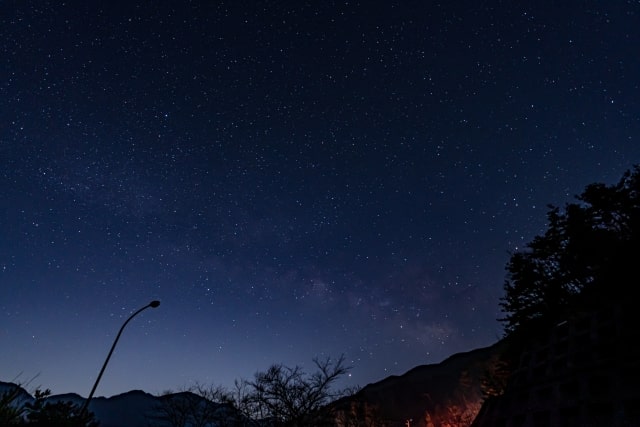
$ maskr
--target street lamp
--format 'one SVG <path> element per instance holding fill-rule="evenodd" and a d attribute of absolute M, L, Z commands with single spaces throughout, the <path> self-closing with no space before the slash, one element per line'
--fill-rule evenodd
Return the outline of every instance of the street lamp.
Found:
<path fill-rule="evenodd" d="M 135 312 L 124 322 L 119 331 L 108 354 L 99 374 L 88 397 L 85 401 L 80 413 L 83 414 L 87 409 L 90 401 L 104 372 L 108 362 L 124 329 L 127 324 L 138 314 L 149 307 L 154 308 L 158 307 L 160 305 L 160 301 L 154 300 L 145 306 L 139 309 Z"/>

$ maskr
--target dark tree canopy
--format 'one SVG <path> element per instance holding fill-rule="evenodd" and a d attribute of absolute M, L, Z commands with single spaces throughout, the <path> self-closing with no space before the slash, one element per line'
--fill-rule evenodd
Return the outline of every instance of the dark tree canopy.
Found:
<path fill-rule="evenodd" d="M 25 425 L 36 427 L 99 427 L 99 422 L 95 420 L 93 413 L 86 411 L 71 402 L 55 401 L 52 402 L 47 400 L 51 393 L 49 389 L 44 391 L 37 389 L 35 392 L 34 401 L 26 404 L 25 407 L 27 416 Z"/>
<path fill-rule="evenodd" d="M 54 401 L 48 401 L 51 393 L 49 389 L 44 390 L 36 389 L 33 401 L 25 403 L 20 401 L 21 386 L 15 385 L 6 391 L 0 394 L 0 426 L 60 427 L 99 427 L 99 422 L 95 420 L 93 412 L 84 411 L 72 402 Z"/>
<path fill-rule="evenodd" d="M 599 183 L 588 185 L 582 194 L 576 197 L 578 202 L 566 204 L 563 210 L 550 205 L 548 215 L 548 229 L 543 235 L 535 237 L 522 252 L 513 253 L 506 267 L 507 277 L 504 286 L 505 293 L 500 304 L 505 316 L 500 320 L 504 322 L 506 332 L 511 333 L 528 327 L 549 325 L 565 319 L 571 312 L 589 308 L 592 304 L 621 300 L 629 296 L 624 294 L 632 277 L 636 277 L 640 264 L 640 167 L 636 165 L 624 174 L 618 183 L 610 186 Z"/>

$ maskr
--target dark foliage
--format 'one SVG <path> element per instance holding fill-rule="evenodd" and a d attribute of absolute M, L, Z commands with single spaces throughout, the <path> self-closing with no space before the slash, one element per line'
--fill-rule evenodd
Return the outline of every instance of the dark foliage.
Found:
<path fill-rule="evenodd" d="M 18 397 L 21 389 L 18 385 L 0 394 L 0 426 L 7 426 L 22 425 L 24 409 L 21 405 L 16 404 L 16 400 Z"/>
<path fill-rule="evenodd" d="M 82 408 L 70 402 L 64 402 L 60 401 L 54 402 L 48 402 L 47 399 L 51 393 L 48 389 L 44 391 L 36 390 L 35 395 L 35 402 L 25 405 L 26 415 L 26 425 L 40 427 L 98 427 L 99 423 L 95 421 L 93 413 L 89 412 L 82 412 Z"/>
<path fill-rule="evenodd" d="M 609 186 L 602 184 L 591 184 L 576 198 L 579 202 L 567 204 L 563 210 L 551 205 L 548 214 L 548 228 L 544 235 L 535 237 L 526 247 L 524 251 L 512 254 L 506 268 L 508 272 L 504 287 L 506 293 L 500 300 L 507 334 L 522 331 L 540 330 L 566 319 L 571 314 L 581 310 L 588 310 L 591 306 L 626 298 L 625 288 L 631 277 L 637 276 L 637 263 L 640 258 L 640 167 L 635 166 L 632 170 L 626 172 L 617 184 Z"/>

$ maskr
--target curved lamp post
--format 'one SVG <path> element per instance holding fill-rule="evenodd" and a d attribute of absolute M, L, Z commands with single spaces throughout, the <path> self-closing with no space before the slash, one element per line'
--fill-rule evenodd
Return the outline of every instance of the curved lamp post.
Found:
<path fill-rule="evenodd" d="M 88 408 L 89 403 L 92 398 L 94 393 L 103 374 L 110 358 L 123 331 L 126 325 L 138 314 L 149 307 L 154 308 L 158 307 L 160 305 L 160 301 L 154 300 L 145 306 L 139 309 L 130 316 L 124 323 L 120 329 L 116 337 L 99 374 L 88 397 L 85 401 L 80 413 L 84 413 Z"/>

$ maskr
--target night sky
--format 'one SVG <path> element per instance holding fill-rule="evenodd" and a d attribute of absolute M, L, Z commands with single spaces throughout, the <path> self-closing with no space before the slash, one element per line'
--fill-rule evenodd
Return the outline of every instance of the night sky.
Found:
<path fill-rule="evenodd" d="M 461 2 L 445 1 L 7 1 L 0 2 L 0 378 L 87 396 L 118 331 L 129 315 L 155 298 L 161 307 L 144 310 L 126 326 L 95 395 L 110 396 L 138 388 L 154 394 L 199 383 L 227 386 L 277 362 L 314 371 L 313 358 L 344 357 L 351 370 L 339 386 L 363 386 L 423 364 L 438 363 L 452 354 L 495 343 L 502 335 L 499 304 L 509 254 L 546 230 L 547 204 L 563 206 L 593 182 L 613 184 L 640 159 L 640 3 L 636 1 Z"/>

